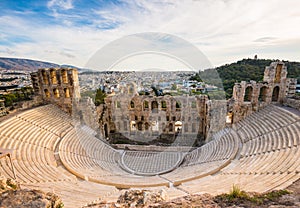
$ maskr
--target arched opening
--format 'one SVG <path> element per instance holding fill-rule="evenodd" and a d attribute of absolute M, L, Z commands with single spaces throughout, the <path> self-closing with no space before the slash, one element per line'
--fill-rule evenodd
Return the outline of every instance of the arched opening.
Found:
<path fill-rule="evenodd" d="M 143 127 L 143 123 L 142 122 L 138 122 L 138 126 L 137 124 L 138 128 L 138 130 L 141 131 L 143 130 L 142 125 Z"/>
<path fill-rule="evenodd" d="M 251 102 L 252 98 L 253 88 L 250 86 L 248 86 L 245 91 L 244 102 Z"/>
<path fill-rule="evenodd" d="M 176 121 L 175 124 L 175 132 L 180 132 L 182 128 L 182 122 L 180 121 Z"/>
<path fill-rule="evenodd" d="M 48 79 L 48 78 L 47 74 L 45 70 L 42 70 L 42 73 L 43 83 L 47 85 L 49 84 Z"/>
<path fill-rule="evenodd" d="M 169 132 L 173 132 L 173 124 L 171 122 L 169 125 Z"/>
<path fill-rule="evenodd" d="M 181 103 L 178 101 L 176 101 L 176 111 L 180 111 L 181 109 Z"/>
<path fill-rule="evenodd" d="M 50 93 L 48 89 L 44 89 L 44 91 L 46 98 L 50 98 Z"/>
<path fill-rule="evenodd" d="M 135 108 L 135 105 L 133 101 L 130 102 L 130 107 L 131 109 Z"/>
<path fill-rule="evenodd" d="M 51 69 L 50 72 L 50 76 L 52 84 L 57 84 L 57 82 L 56 71 L 53 69 Z"/>
<path fill-rule="evenodd" d="M 69 98 L 70 97 L 70 93 L 68 88 L 64 88 L 65 98 Z"/>
<path fill-rule="evenodd" d="M 59 91 L 56 87 L 54 90 L 53 88 L 53 93 L 55 98 L 59 98 L 60 96 Z"/>
<path fill-rule="evenodd" d="M 148 101 L 144 101 L 144 110 L 148 110 L 149 109 L 149 105 Z"/>
<path fill-rule="evenodd" d="M 148 132 L 149 128 L 149 124 L 147 123 L 145 123 L 145 130 L 147 130 Z"/>
<path fill-rule="evenodd" d="M 278 100 L 279 94 L 279 90 L 280 90 L 279 86 L 276 86 L 273 90 L 272 96 L 272 100 L 273 102 L 277 102 Z"/>
<path fill-rule="evenodd" d="M 232 112 L 228 112 L 226 118 L 226 123 L 228 124 L 232 124 L 233 120 L 233 113 Z"/>
<path fill-rule="evenodd" d="M 158 113 L 158 105 L 157 101 L 152 101 L 151 106 L 152 113 Z"/>
<path fill-rule="evenodd" d="M 131 121 L 130 124 L 130 130 L 132 131 L 136 131 L 136 122 L 135 121 Z"/>
<path fill-rule="evenodd" d="M 162 131 L 165 132 L 166 131 L 166 127 L 167 127 L 165 123 L 163 122 L 161 125 Z"/>
<path fill-rule="evenodd" d="M 161 109 L 165 111 L 166 111 L 167 107 L 166 101 L 161 101 Z"/>
<path fill-rule="evenodd" d="M 67 72 L 64 68 L 62 71 L 62 77 L 63 83 L 68 83 L 68 79 Z"/>
<path fill-rule="evenodd" d="M 104 134 L 105 138 L 108 138 L 108 128 L 106 122 L 104 125 Z"/>
<path fill-rule="evenodd" d="M 266 102 L 267 94 L 267 89 L 269 89 L 265 86 L 264 85 L 261 89 L 260 87 L 259 101 L 264 102 Z"/>

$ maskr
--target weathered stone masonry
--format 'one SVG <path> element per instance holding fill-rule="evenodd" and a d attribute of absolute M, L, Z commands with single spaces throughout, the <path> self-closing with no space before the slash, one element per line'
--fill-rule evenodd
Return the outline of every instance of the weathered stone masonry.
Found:
<path fill-rule="evenodd" d="M 80 99 L 80 92 L 78 78 L 78 73 L 76 69 L 66 68 L 50 68 L 48 69 L 39 69 L 37 72 L 31 73 L 32 82 L 34 90 L 36 95 L 41 97 L 45 103 L 53 103 L 57 105 L 62 109 L 67 112 L 71 113 L 72 109 L 72 105 L 73 99 Z"/>

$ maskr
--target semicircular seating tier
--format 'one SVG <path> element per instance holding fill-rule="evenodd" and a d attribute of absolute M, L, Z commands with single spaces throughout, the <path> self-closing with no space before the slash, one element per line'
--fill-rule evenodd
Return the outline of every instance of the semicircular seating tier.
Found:
<path fill-rule="evenodd" d="M 230 191 L 233 184 L 239 185 L 242 190 L 262 192 L 270 190 L 284 188 L 300 178 L 300 116 L 284 108 L 271 105 L 253 114 L 236 124 L 231 128 L 226 128 L 214 135 L 214 139 L 204 145 L 189 152 L 163 151 L 165 152 L 116 150 L 94 136 L 93 133 L 53 105 L 46 105 L 29 110 L 10 117 L 0 123 L 0 148 L 7 149 L 12 149 L 12 160 L 18 180 L 23 187 L 41 189 L 45 191 L 53 191 L 62 197 L 66 207 L 79 207 L 88 202 L 101 199 L 116 200 L 121 191 L 117 188 L 145 187 L 149 189 L 164 188 L 171 198 L 193 193 L 207 193 L 216 194 Z M 0 171 L 4 176 L 13 178 L 13 172 L 8 158 L 1 158 L 0 163 Z"/>

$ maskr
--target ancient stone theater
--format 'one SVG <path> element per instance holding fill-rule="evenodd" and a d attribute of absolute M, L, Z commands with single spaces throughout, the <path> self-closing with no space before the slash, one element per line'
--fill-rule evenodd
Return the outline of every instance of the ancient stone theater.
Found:
<path fill-rule="evenodd" d="M 55 193 L 62 197 L 65 207 L 79 207 L 88 203 L 102 200 L 115 201 L 124 190 L 133 189 L 163 190 L 171 198 L 197 193 L 209 193 L 214 195 L 229 191 L 233 185 L 238 185 L 242 190 L 260 192 L 286 188 L 300 178 L 300 124 L 299 101 L 295 97 L 296 80 L 287 78 L 287 69 L 283 62 L 277 61 L 266 67 L 262 82 L 243 82 L 235 84 L 232 99 L 225 101 L 210 100 L 206 95 L 188 96 L 171 96 L 137 95 L 132 86 L 124 87 L 122 95 L 107 96 L 104 103 L 96 108 L 91 101 L 81 101 L 77 70 L 68 68 L 50 69 L 41 69 L 32 74 L 33 86 L 37 96 L 41 101 L 41 106 L 7 116 L 0 124 L 0 147 L 6 156 L 0 158 L 0 174 L 18 180 L 22 187 L 38 189 Z M 120 140 L 127 144 L 116 143 Z"/>

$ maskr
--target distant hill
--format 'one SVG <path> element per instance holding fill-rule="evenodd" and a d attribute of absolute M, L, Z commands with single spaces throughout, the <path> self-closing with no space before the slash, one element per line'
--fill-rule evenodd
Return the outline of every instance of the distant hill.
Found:
<path fill-rule="evenodd" d="M 224 65 L 216 68 L 219 75 L 222 80 L 224 89 L 226 92 L 227 99 L 232 96 L 232 88 L 236 82 L 253 80 L 256 81 L 262 81 L 264 73 L 265 67 L 270 65 L 270 63 L 277 60 L 265 59 L 244 59 L 233 63 Z M 283 61 L 287 67 L 288 73 L 288 78 L 297 78 L 300 83 L 300 62 L 295 62 Z M 206 81 L 205 77 L 212 77 L 212 75 L 214 70 L 205 70 L 204 72 L 200 72 L 200 78 L 204 78 Z M 211 78 L 206 80 L 211 80 L 215 83 L 210 84 L 216 84 L 217 81 Z"/>
<path fill-rule="evenodd" d="M 27 71 L 34 71 L 40 68 L 49 68 L 54 67 L 52 68 L 59 67 L 61 66 L 59 65 L 54 63 L 47 62 L 34 60 L 17 58 L 1 58 L 0 56 L 0 69 L 14 70 Z M 80 68 L 69 65 L 61 65 L 63 67 L 70 67 L 78 69 L 79 71 L 81 70 Z"/>
<path fill-rule="evenodd" d="M 0 68 L 10 70 L 30 71 L 32 71 L 42 68 L 59 67 L 59 65 L 57 64 L 46 62 L 39 61 L 27 59 L 11 58 L 0 58 Z"/>

